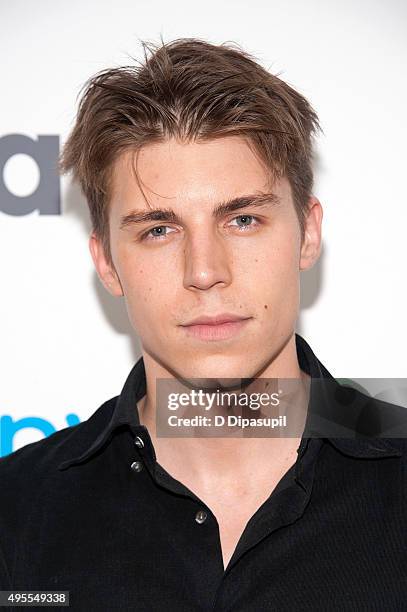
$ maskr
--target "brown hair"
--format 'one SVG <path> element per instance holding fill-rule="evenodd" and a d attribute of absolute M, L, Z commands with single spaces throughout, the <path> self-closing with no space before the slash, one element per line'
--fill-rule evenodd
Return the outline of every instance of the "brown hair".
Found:
<path fill-rule="evenodd" d="M 145 63 L 135 61 L 135 65 L 107 69 L 98 73 L 86 82 L 74 126 L 60 156 L 59 168 L 64 173 L 72 170 L 74 178 L 79 182 L 89 206 L 93 230 L 101 240 L 107 258 L 112 265 L 109 234 L 109 181 L 113 164 L 119 154 L 126 150 L 138 151 L 143 145 L 174 137 L 185 142 L 192 140 L 206 140 L 229 135 L 244 137 L 264 162 L 274 178 L 286 176 L 290 184 L 303 240 L 308 201 L 313 185 L 312 157 L 312 137 L 321 128 L 316 114 L 306 99 L 289 85 L 260 66 L 250 55 L 233 44 L 214 45 L 196 38 L 181 38 L 166 44 L 162 41 L 160 46 L 142 41 Z"/>

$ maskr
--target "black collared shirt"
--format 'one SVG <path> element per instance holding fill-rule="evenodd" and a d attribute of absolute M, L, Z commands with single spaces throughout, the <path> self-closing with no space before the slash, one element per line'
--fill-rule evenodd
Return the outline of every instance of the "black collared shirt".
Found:
<path fill-rule="evenodd" d="M 120 395 L 103 403 L 86 422 L 59 431 L 45 439 L 29 444 L 0 460 L 0 590 L 70 590 L 70 609 L 81 611 L 222 611 L 245 612 L 314 610 L 407 610 L 406 448 L 405 439 L 302 437 L 297 460 L 248 522 L 226 569 L 224 569 L 217 520 L 209 507 L 157 463 L 149 432 L 138 420 L 136 404 L 147 391 L 142 357 L 131 370 Z M 335 381 L 302 337 L 296 334 L 297 353 L 301 369 L 315 379 Z"/>

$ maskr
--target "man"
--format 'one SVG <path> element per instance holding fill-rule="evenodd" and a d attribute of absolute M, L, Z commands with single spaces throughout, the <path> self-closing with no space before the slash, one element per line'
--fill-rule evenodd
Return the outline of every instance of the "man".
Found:
<path fill-rule="evenodd" d="M 151 50 L 143 65 L 105 70 L 87 83 L 74 127 L 62 154 L 61 167 L 79 181 L 88 201 L 93 227 L 88 246 L 101 282 L 112 295 L 124 297 L 129 317 L 141 341 L 142 356 L 132 369 L 119 396 L 107 400 L 87 421 L 20 449 L 0 462 L 2 488 L 0 560 L 2 590 L 68 591 L 73 610 L 343 610 L 404 609 L 407 592 L 403 511 L 406 466 L 404 439 L 369 438 L 384 413 L 378 403 L 360 402 L 362 395 L 338 396 L 339 385 L 295 329 L 299 308 L 299 273 L 312 267 L 320 255 L 322 207 L 312 191 L 312 137 L 319 130 L 318 117 L 305 98 L 239 49 L 192 39 L 181 39 Z M 298 380 L 297 427 L 292 435 L 238 436 L 161 436 L 157 433 L 159 382 L 165 379 L 185 390 L 202 381 L 206 388 L 215 381 L 224 386 L 243 379 L 253 385 L 269 380 Z M 327 413 L 334 432 L 353 431 L 353 436 L 314 435 Z"/>

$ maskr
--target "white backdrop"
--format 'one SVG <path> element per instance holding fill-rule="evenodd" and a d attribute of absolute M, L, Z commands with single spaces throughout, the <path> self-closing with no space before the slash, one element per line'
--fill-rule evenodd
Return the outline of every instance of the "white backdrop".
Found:
<path fill-rule="evenodd" d="M 324 206 L 323 251 L 318 265 L 302 275 L 302 310 L 297 328 L 335 377 L 407 377 L 405 316 L 406 308 L 406 241 L 407 209 L 405 181 L 407 128 L 406 117 L 407 4 L 402 0 L 334 0 L 207 1 L 201 4 L 182 1 L 95 0 L 62 2 L 51 0 L 0 0 L 1 89 L 0 155 L 12 133 L 35 139 L 40 135 L 59 136 L 62 144 L 71 128 L 77 105 L 76 97 L 85 80 L 103 68 L 129 63 L 129 55 L 141 57 L 140 39 L 158 41 L 161 33 L 165 41 L 193 35 L 217 43 L 234 40 L 259 59 L 263 65 L 301 91 L 315 107 L 325 133 L 318 139 L 318 162 L 314 192 Z M 22 216 L 19 211 L 38 184 L 39 168 L 29 156 L 13 155 L 4 166 L 3 180 L 8 192 L 18 197 L 15 214 L 6 213 L 0 200 L 0 254 L 1 260 L 0 347 L 0 455 L 59 429 L 90 416 L 102 402 L 120 393 L 129 370 L 141 353 L 135 331 L 130 327 L 123 299 L 111 297 L 100 284 L 88 250 L 89 218 L 85 200 L 67 178 L 61 179 L 60 214 L 45 215 L 36 210 Z M 25 418 L 19 431 L 12 437 L 13 422 Z"/>

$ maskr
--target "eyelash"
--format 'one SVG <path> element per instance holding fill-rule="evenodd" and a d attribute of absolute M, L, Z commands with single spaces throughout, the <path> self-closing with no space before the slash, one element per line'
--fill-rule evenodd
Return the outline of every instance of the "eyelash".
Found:
<path fill-rule="evenodd" d="M 233 218 L 232 221 L 236 219 L 247 218 L 247 217 L 255 220 L 257 224 L 253 225 L 251 224 L 247 226 L 238 226 L 240 232 L 248 231 L 251 227 L 256 227 L 262 223 L 259 218 L 253 215 L 247 215 L 239 215 Z M 160 225 L 161 226 L 156 226 L 152 228 L 140 236 L 142 241 L 147 240 L 160 240 L 166 237 L 166 233 L 159 236 L 149 236 L 150 232 L 155 229 L 160 228 L 168 227 L 170 226 Z"/>

